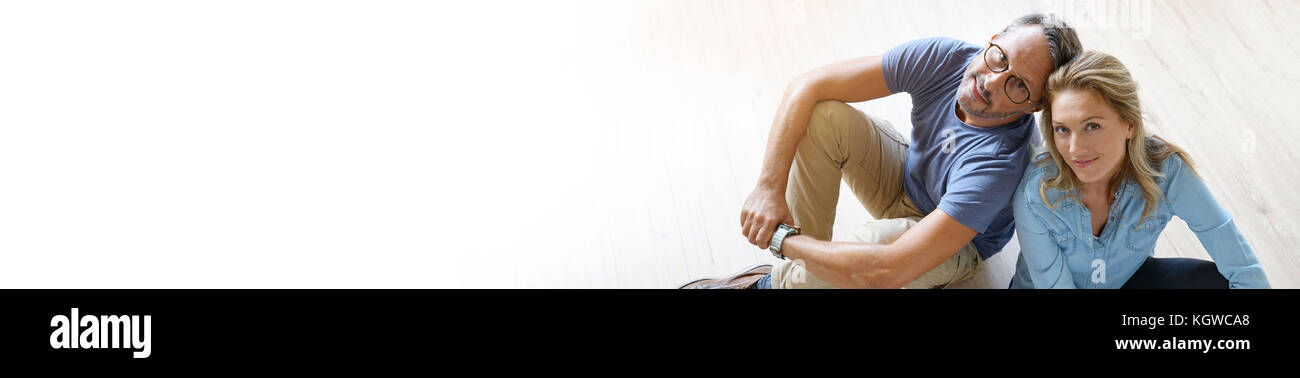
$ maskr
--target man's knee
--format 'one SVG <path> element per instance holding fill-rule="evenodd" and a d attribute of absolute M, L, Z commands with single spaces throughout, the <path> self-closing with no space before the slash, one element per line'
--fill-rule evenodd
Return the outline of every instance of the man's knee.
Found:
<path fill-rule="evenodd" d="M 845 125 L 846 117 L 855 116 L 861 117 L 859 112 L 851 106 L 843 102 L 834 100 L 825 100 L 817 103 L 814 107 L 808 124 L 806 133 L 810 135 L 819 135 L 825 133 L 834 133 L 835 129 L 834 126 L 841 125 Z"/>
<path fill-rule="evenodd" d="M 886 244 L 891 243 L 901 237 L 904 233 L 918 222 L 920 218 L 912 217 L 906 218 L 884 219 L 878 219 L 870 220 L 862 224 L 853 234 L 854 238 L 859 242 L 877 244 Z"/>
<path fill-rule="evenodd" d="M 824 100 L 817 103 L 814 108 L 814 114 L 830 114 L 831 112 L 856 111 L 852 106 L 844 102 L 836 100 Z"/>

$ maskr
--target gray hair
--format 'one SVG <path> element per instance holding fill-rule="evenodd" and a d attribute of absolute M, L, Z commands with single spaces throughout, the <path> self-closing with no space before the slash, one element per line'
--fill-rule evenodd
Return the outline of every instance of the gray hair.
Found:
<path fill-rule="evenodd" d="M 1053 70 L 1059 68 L 1082 52 L 1082 45 L 1074 29 L 1067 24 L 1064 20 L 1053 14 L 1034 13 L 1017 18 L 1003 30 L 1003 33 L 1026 26 L 1036 25 L 1041 27 L 1049 47 L 1049 52 L 1053 60 Z"/>

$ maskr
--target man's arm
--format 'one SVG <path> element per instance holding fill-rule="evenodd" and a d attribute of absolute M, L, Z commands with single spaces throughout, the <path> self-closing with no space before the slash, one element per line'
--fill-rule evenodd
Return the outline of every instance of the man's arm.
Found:
<path fill-rule="evenodd" d="M 907 231 L 894 242 L 886 245 L 876 244 L 820 241 L 804 235 L 798 235 L 785 239 L 782 244 L 782 253 L 792 260 L 802 260 L 805 269 L 813 275 L 837 287 L 844 288 L 900 288 L 947 260 L 974 238 L 977 232 L 959 222 L 940 209 L 936 209 Z"/>
<path fill-rule="evenodd" d="M 848 103 L 860 102 L 892 95 L 885 81 L 880 56 L 870 56 L 835 63 L 804 73 L 791 82 L 785 91 L 769 134 L 761 172 L 756 187 L 743 205 L 741 214 L 742 234 L 746 236 L 750 243 L 765 249 L 777 224 L 783 221 L 793 223 L 785 199 L 788 178 L 797 145 L 804 135 L 813 109 L 818 102 L 825 100 L 836 100 Z"/>

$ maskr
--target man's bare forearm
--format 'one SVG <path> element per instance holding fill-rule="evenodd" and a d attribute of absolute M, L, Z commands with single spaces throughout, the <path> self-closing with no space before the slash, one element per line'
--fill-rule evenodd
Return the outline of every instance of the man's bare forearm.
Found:
<path fill-rule="evenodd" d="M 953 256 L 977 235 L 976 231 L 964 225 L 950 216 L 943 209 L 936 209 L 905 232 L 894 241 L 886 244 L 862 243 L 841 243 L 820 241 L 806 235 L 796 235 L 785 239 L 782 244 L 782 253 L 792 260 L 803 260 L 804 268 L 813 275 L 835 286 L 845 288 L 899 288 L 920 277 Z"/>
<path fill-rule="evenodd" d="M 783 190 L 787 187 L 789 174 L 798 143 L 804 135 L 813 109 L 818 99 L 801 76 L 794 80 L 786 89 L 770 130 L 761 171 L 757 186 Z"/>
<path fill-rule="evenodd" d="M 791 260 L 802 260 L 803 266 L 809 273 L 837 287 L 844 288 L 898 288 L 905 284 L 897 278 L 893 268 L 898 252 L 888 245 L 861 243 L 833 242 L 821 241 L 806 235 L 797 235 L 783 240 L 782 251 Z"/>

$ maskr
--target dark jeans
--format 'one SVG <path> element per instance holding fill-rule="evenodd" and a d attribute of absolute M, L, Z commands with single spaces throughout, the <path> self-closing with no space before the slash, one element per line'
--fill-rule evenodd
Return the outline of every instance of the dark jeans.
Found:
<path fill-rule="evenodd" d="M 1121 289 L 1229 289 L 1229 283 L 1218 271 L 1215 262 L 1189 258 L 1160 258 L 1148 257 L 1135 274 L 1123 285 Z M 1018 277 L 1014 277 L 1009 288 L 1029 288 L 1033 286 L 1026 283 L 1014 282 Z M 1023 265 L 1023 256 L 1018 262 L 1017 270 L 1027 269 Z"/>
<path fill-rule="evenodd" d="M 1217 265 L 1211 261 L 1188 258 L 1159 258 L 1149 257 L 1134 275 L 1123 285 L 1121 289 L 1229 289 L 1229 283 L 1217 269 Z"/>

